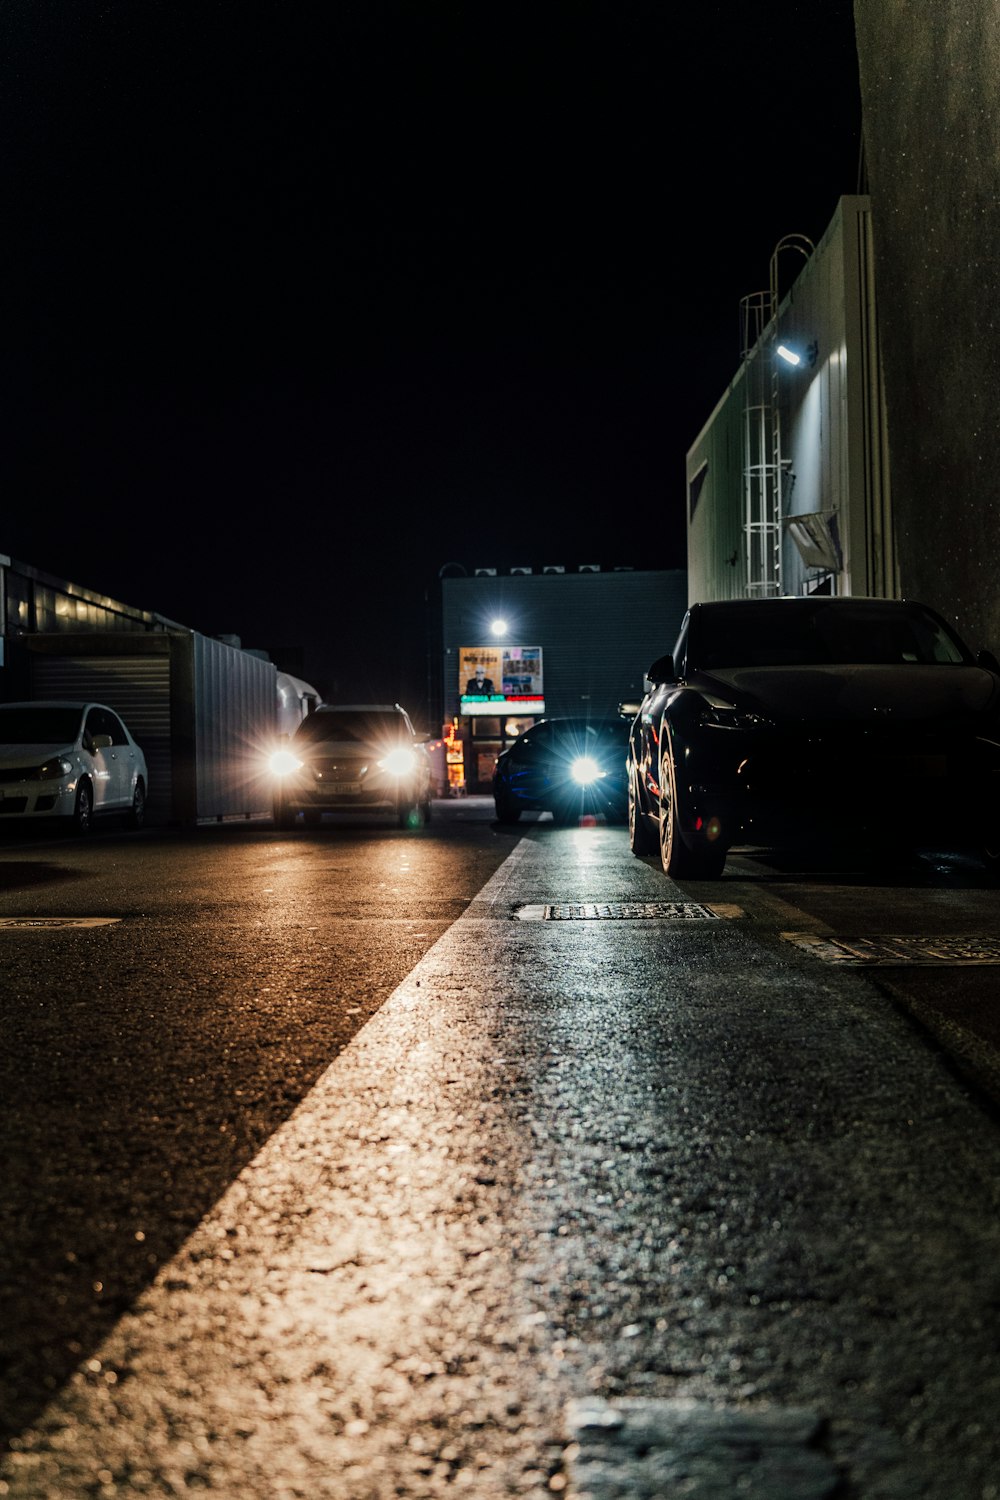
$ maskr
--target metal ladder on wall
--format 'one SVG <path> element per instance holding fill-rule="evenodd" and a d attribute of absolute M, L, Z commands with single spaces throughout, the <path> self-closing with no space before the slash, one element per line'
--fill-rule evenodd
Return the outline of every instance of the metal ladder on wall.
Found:
<path fill-rule="evenodd" d="M 815 246 L 803 235 L 788 235 L 779 242 L 771 256 L 769 289 L 741 299 L 741 353 L 744 371 L 743 442 L 744 522 L 746 589 L 747 597 L 776 597 L 782 593 L 782 490 L 783 468 L 778 376 L 774 353 L 779 302 L 778 267 L 780 252 L 793 248 L 808 259 Z"/>
<path fill-rule="evenodd" d="M 773 318 L 770 292 L 758 292 L 741 300 L 741 349 L 744 368 L 743 446 L 745 585 L 747 597 L 770 597 L 781 593 L 780 455 L 778 450 L 776 373 L 769 355 L 770 343 L 766 336 Z"/>

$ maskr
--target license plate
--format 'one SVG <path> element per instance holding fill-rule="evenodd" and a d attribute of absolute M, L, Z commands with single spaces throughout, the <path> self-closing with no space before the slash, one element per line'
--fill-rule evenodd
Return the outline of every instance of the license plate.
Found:
<path fill-rule="evenodd" d="M 360 782 L 339 782 L 336 781 L 328 783 L 330 792 L 334 795 L 343 796 L 352 796 L 360 794 L 361 790 L 361 786 Z"/>

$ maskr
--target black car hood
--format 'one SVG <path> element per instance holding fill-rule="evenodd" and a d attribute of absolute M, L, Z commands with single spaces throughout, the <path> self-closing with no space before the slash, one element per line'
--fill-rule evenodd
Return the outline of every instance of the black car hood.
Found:
<path fill-rule="evenodd" d="M 826 665 L 764 668 L 748 667 L 693 674 L 689 686 L 734 701 L 738 707 L 755 709 L 777 719 L 857 720 L 882 715 L 891 716 L 891 721 L 975 718 L 998 710 L 997 679 L 986 669 L 972 665 L 926 665 L 908 663 L 895 665 Z"/>

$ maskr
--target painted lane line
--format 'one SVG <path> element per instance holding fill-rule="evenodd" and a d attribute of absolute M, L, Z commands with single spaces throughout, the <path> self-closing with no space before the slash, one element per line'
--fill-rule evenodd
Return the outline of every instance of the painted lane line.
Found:
<path fill-rule="evenodd" d="M 119 923 L 122 919 L 118 917 L 8 917 L 0 919 L 0 930 L 15 930 L 19 931 L 34 930 L 49 931 L 68 928 L 94 928 Z"/>

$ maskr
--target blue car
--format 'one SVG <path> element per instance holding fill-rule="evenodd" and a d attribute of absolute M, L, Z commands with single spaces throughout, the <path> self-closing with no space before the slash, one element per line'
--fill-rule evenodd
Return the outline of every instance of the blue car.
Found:
<path fill-rule="evenodd" d="M 557 822 L 571 825 L 588 816 L 602 816 L 607 822 L 624 824 L 627 819 L 627 781 L 628 721 L 621 719 L 593 720 L 583 717 L 544 718 L 522 733 L 498 758 L 492 782 L 497 822 L 513 825 L 525 810 L 549 811 Z"/>

